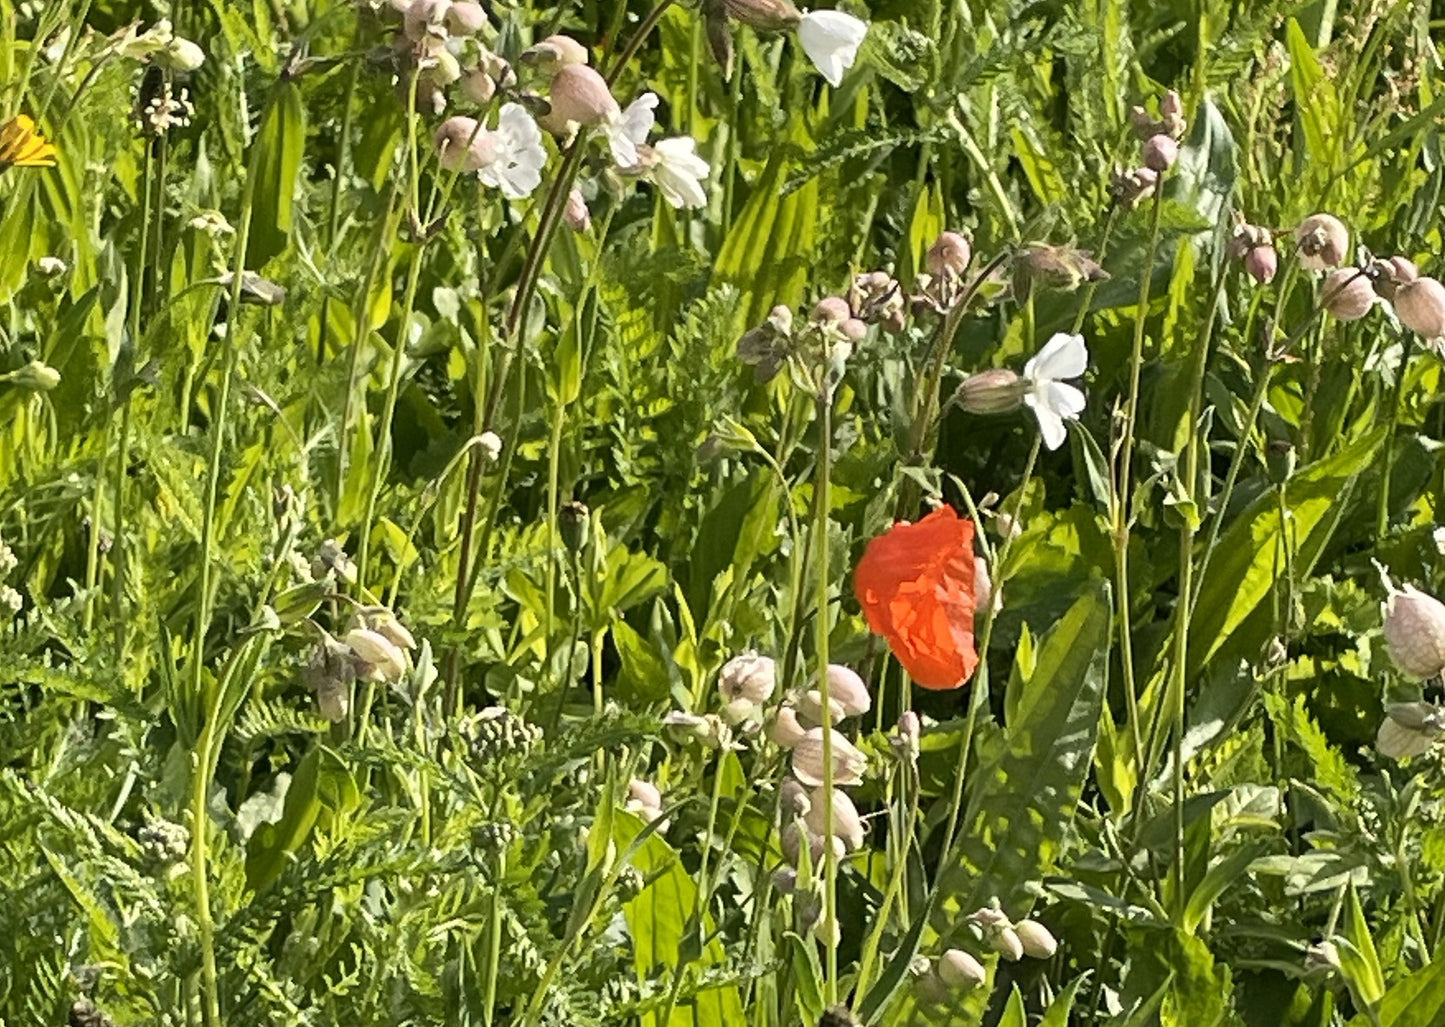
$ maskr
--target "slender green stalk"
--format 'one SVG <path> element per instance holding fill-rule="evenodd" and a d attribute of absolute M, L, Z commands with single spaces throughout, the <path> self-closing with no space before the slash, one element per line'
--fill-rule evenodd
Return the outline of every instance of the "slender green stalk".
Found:
<path fill-rule="evenodd" d="M 833 733 L 827 711 L 832 709 L 827 669 L 830 661 L 829 642 L 830 571 L 828 539 L 831 495 L 832 393 L 827 345 L 825 340 L 819 374 L 819 439 L 815 493 L 816 623 L 817 676 L 821 708 L 825 713 L 822 733 L 824 810 L 823 839 L 825 889 L 824 896 L 824 927 L 826 934 L 825 1005 L 832 1006 L 838 1002 L 837 905 L 837 856 L 832 843 L 834 835 L 834 756 Z"/>
<path fill-rule="evenodd" d="M 1384 464 L 1381 471 L 1382 480 L 1378 495 L 1376 534 L 1376 542 L 1384 542 L 1389 530 L 1390 504 L 1390 492 L 1395 440 L 1397 432 L 1401 405 L 1414 339 L 1414 333 L 1406 330 L 1403 334 L 1401 358 L 1393 390 L 1390 394 L 1386 437 L 1384 451 Z"/>
<path fill-rule="evenodd" d="M 1156 189 L 1151 209 L 1149 242 L 1140 276 L 1140 288 L 1129 368 L 1129 387 L 1124 414 L 1124 434 L 1119 446 L 1118 467 L 1113 499 L 1113 534 L 1115 565 L 1116 611 L 1125 699 L 1137 766 L 1142 766 L 1145 756 L 1139 710 L 1137 682 L 1133 658 L 1132 617 L 1128 562 L 1128 549 L 1131 531 L 1132 458 L 1135 447 L 1143 351 L 1153 277 L 1159 242 L 1163 190 Z"/>

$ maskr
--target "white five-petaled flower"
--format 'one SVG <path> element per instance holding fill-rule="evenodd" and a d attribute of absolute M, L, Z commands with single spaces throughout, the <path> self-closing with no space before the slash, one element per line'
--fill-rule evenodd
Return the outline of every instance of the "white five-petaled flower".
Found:
<path fill-rule="evenodd" d="M 700 182 L 710 174 L 710 167 L 706 161 L 697 155 L 695 139 L 684 136 L 659 140 L 653 148 L 652 158 L 648 163 L 648 176 L 672 206 L 680 209 L 686 207 L 700 208 L 706 206 L 707 198 Z"/>
<path fill-rule="evenodd" d="M 868 27 L 867 23 L 843 12 L 834 10 L 804 12 L 797 26 L 798 39 L 808 57 L 831 86 L 838 87 L 845 73 L 853 64 Z"/>
<path fill-rule="evenodd" d="M 627 108 L 613 115 L 607 123 L 606 132 L 609 148 L 614 161 L 619 168 L 625 170 L 635 168 L 639 162 L 638 146 L 644 144 L 655 122 L 655 110 L 659 102 L 657 95 L 647 91 L 633 101 Z"/>
<path fill-rule="evenodd" d="M 1088 353 L 1082 336 L 1056 333 L 1025 366 L 1024 373 L 1029 389 L 1024 398 L 1037 417 L 1045 446 L 1052 451 L 1062 445 L 1067 436 L 1064 421 L 1076 419 L 1085 407 L 1085 397 L 1079 389 L 1063 380 L 1081 376 L 1087 368 Z"/>
<path fill-rule="evenodd" d="M 541 183 L 541 171 L 547 159 L 540 129 L 528 111 L 518 103 L 506 103 L 500 109 L 498 127 L 490 133 L 495 146 L 495 157 L 479 170 L 479 176 L 486 185 L 500 189 L 508 199 L 517 199 L 529 196 Z"/>

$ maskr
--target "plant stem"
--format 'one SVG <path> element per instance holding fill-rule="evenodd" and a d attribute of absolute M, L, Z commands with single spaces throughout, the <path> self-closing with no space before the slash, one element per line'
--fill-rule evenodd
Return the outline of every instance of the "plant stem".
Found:
<path fill-rule="evenodd" d="M 1131 529 L 1132 458 L 1135 446 L 1143 350 L 1152 282 L 1158 247 L 1163 190 L 1156 189 L 1151 209 L 1150 236 L 1140 282 L 1140 289 L 1130 361 L 1130 381 L 1124 417 L 1124 434 L 1119 451 L 1119 469 L 1113 496 L 1114 516 L 1113 533 L 1116 579 L 1116 617 L 1119 629 L 1121 666 L 1124 682 L 1124 693 L 1137 766 L 1142 768 L 1145 759 L 1132 645 L 1132 617 L 1128 567 L 1128 551 Z"/>
<path fill-rule="evenodd" d="M 824 340 L 818 373 L 819 415 L 820 426 L 815 493 L 816 624 L 817 678 L 824 718 L 822 727 L 824 814 L 823 844 L 825 887 L 824 900 L 824 929 L 826 933 L 825 1005 L 831 1007 L 838 1002 L 837 909 L 837 856 L 833 846 L 834 828 L 834 757 L 833 730 L 828 712 L 831 708 L 828 668 L 830 659 L 829 644 L 829 595 L 830 591 L 829 542 L 833 387 L 827 341 Z"/>
<path fill-rule="evenodd" d="M 1389 529 L 1389 508 L 1394 444 L 1397 432 L 1400 410 L 1415 333 L 1405 330 L 1402 345 L 1402 353 L 1394 387 L 1390 397 L 1381 484 L 1378 497 L 1376 536 L 1377 543 L 1383 543 Z"/>

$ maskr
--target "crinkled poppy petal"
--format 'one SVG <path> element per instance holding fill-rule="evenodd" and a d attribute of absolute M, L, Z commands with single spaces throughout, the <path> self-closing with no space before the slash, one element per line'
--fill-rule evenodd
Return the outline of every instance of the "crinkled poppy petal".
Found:
<path fill-rule="evenodd" d="M 920 685 L 933 689 L 959 688 L 972 674 L 977 663 L 973 632 L 975 602 L 974 591 L 973 523 L 959 518 L 951 507 L 941 507 L 915 524 L 900 523 L 870 542 L 855 572 L 855 593 L 871 630 L 885 638 L 907 673 Z"/>

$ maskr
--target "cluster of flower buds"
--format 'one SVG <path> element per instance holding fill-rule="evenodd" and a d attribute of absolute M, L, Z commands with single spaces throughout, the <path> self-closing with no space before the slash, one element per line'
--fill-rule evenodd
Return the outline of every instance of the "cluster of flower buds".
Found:
<path fill-rule="evenodd" d="M 1278 267 L 1278 256 L 1274 245 L 1273 234 L 1268 229 L 1248 223 L 1242 214 L 1236 211 L 1234 215 L 1234 228 L 1228 244 L 1228 252 L 1231 258 L 1243 261 L 1245 272 L 1258 283 L 1267 284 L 1275 277 Z"/>
<path fill-rule="evenodd" d="M 970 915 L 967 921 L 978 942 L 1011 961 L 1018 961 L 1026 956 L 1041 959 L 1051 958 L 1057 952 L 1057 940 L 1044 925 L 1030 918 L 1014 923 L 997 907 L 985 907 Z M 981 960 L 962 948 L 949 948 L 931 965 L 925 960 L 920 961 L 916 971 L 923 977 L 924 991 L 940 1002 L 951 993 L 969 990 L 987 982 L 987 971 Z"/>
<path fill-rule="evenodd" d="M 18 615 L 23 606 L 23 598 L 19 592 L 8 584 L 0 583 L 0 614 L 12 617 Z M 19 560 L 11 547 L 0 538 L 0 578 L 6 577 L 19 566 Z"/>
<path fill-rule="evenodd" d="M 1174 165 L 1179 155 L 1179 143 L 1188 125 L 1182 115 L 1182 102 L 1178 93 L 1170 90 L 1159 101 L 1160 118 L 1156 119 L 1142 106 L 1131 107 L 1130 120 L 1134 131 L 1141 144 L 1141 164 L 1133 168 L 1115 167 L 1111 190 L 1117 203 L 1128 210 L 1154 195 L 1160 177 Z"/>
<path fill-rule="evenodd" d="M 417 107 L 435 116 L 443 113 L 450 100 L 464 99 L 481 106 L 489 103 L 498 90 L 515 86 L 516 78 L 507 62 L 491 51 L 481 37 L 491 28 L 483 6 L 468 0 L 393 0 L 381 6 L 381 14 L 398 20 L 392 45 L 374 56 L 393 67 L 402 99 L 407 99 L 415 81 Z"/>
<path fill-rule="evenodd" d="M 915 304 L 941 313 L 953 309 L 967 292 L 966 278 L 972 259 L 971 243 L 968 238 L 957 232 L 943 231 L 924 256 L 926 272 L 919 275 L 916 282 Z"/>
<path fill-rule="evenodd" d="M 386 607 L 375 606 L 359 608 L 347 632 L 339 639 L 324 631 L 309 659 L 304 674 L 306 682 L 315 693 L 322 716 L 339 723 L 349 715 L 352 685 L 357 680 L 394 684 L 401 682 L 408 669 L 406 652 L 415 648 L 416 643 L 412 635 Z"/>
<path fill-rule="evenodd" d="M 1445 286 L 1435 278 L 1421 275 L 1413 262 L 1401 255 L 1385 260 L 1371 262 L 1369 273 L 1376 293 L 1391 304 L 1401 324 L 1438 348 L 1441 339 L 1445 337 Z"/>
<path fill-rule="evenodd" d="M 542 728 L 502 706 L 490 706 L 481 710 L 462 723 L 461 730 L 475 759 L 482 763 L 494 766 L 517 757 L 526 755 L 541 741 L 543 734 Z"/>
<path fill-rule="evenodd" d="M 853 303 L 839 296 L 828 296 L 816 303 L 806 321 L 798 322 L 790 308 L 780 305 L 774 308 L 765 323 L 744 333 L 737 345 L 737 355 L 743 363 L 753 367 L 756 381 L 760 384 L 768 382 L 787 365 L 805 377 L 818 356 L 826 354 L 827 365 L 825 369 L 828 384 L 811 382 L 804 387 L 822 392 L 840 378 L 855 345 L 867 336 L 868 324 L 860 314 L 876 315 L 883 303 L 872 302 L 855 310 Z"/>
<path fill-rule="evenodd" d="M 147 817 L 145 824 L 136 831 L 136 838 L 146 859 L 156 865 L 167 866 L 177 863 L 185 858 L 190 842 L 190 832 L 184 825 L 162 818 Z"/>

